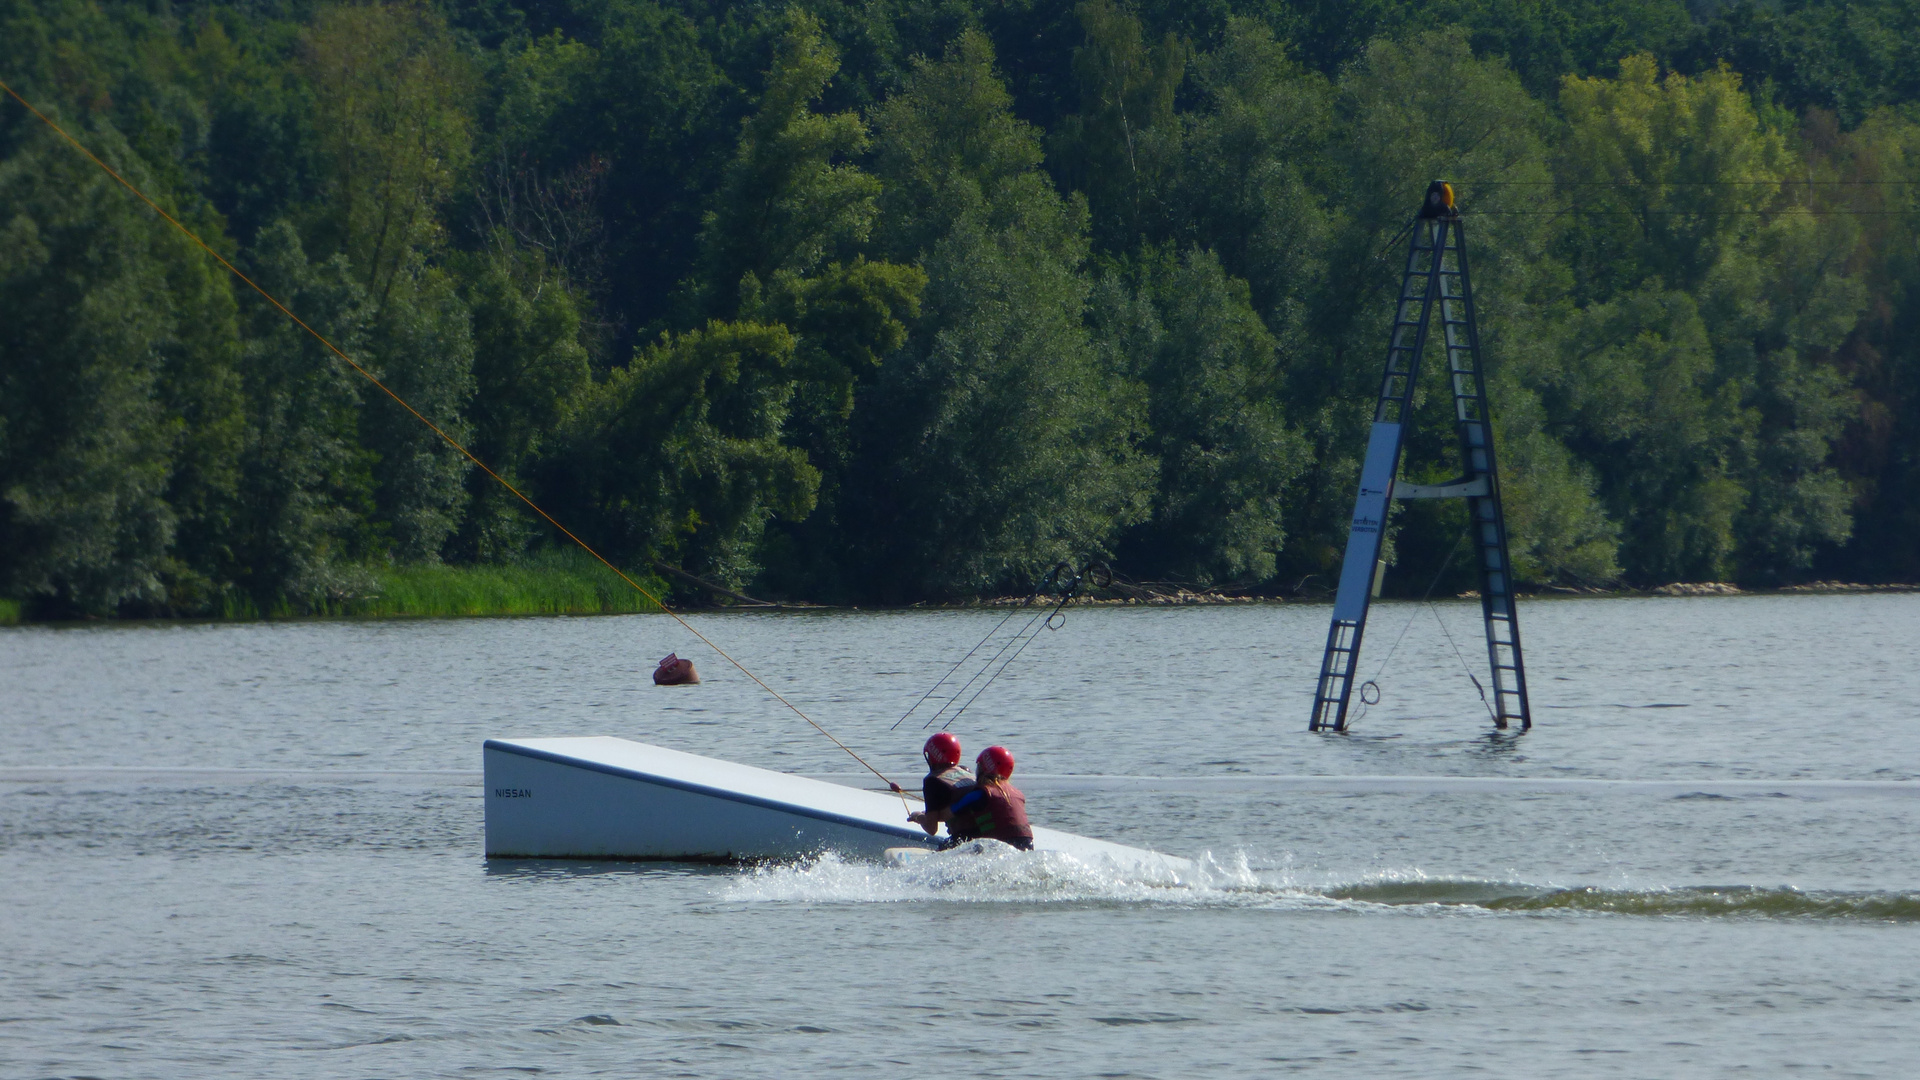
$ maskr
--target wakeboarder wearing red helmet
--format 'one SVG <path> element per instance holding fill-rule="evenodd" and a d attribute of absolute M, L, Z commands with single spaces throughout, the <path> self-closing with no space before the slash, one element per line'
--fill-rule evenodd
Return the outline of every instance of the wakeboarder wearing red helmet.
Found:
<path fill-rule="evenodd" d="M 998 840 L 1022 850 L 1033 849 L 1033 834 L 1025 809 L 1024 794 L 1009 783 L 1014 767 L 1014 756 L 1006 748 L 996 745 L 986 748 L 976 759 L 976 786 L 954 802 L 948 813 L 949 832 L 961 839 L 986 838 Z"/>
<path fill-rule="evenodd" d="M 950 837 L 955 834 L 949 810 L 956 800 L 976 786 L 974 776 L 959 765 L 962 754 L 961 745 L 956 736 L 942 730 L 929 738 L 922 749 L 929 770 L 923 781 L 924 810 L 910 813 L 907 820 L 920 825 L 929 835 L 936 835 L 942 822 L 948 822 Z"/>

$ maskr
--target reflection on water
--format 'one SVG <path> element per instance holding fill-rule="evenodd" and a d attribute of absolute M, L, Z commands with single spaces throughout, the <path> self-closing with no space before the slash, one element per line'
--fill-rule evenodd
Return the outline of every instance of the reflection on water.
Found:
<path fill-rule="evenodd" d="M 543 878 L 582 879 L 611 875 L 641 881 L 688 878 L 730 882 L 739 872 L 739 866 L 729 863 L 676 860 L 604 859 L 532 859 L 492 858 L 482 860 L 482 871 L 490 877 L 539 880 Z"/>
<path fill-rule="evenodd" d="M 1523 748 L 1522 733 L 1511 731 L 1501 731 L 1495 730 L 1483 733 L 1474 749 L 1481 756 L 1491 758 L 1512 755 Z"/>

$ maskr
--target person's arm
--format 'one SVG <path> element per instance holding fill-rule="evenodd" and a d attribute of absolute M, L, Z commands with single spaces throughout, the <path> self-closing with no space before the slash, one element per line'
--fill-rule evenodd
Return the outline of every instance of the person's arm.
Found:
<path fill-rule="evenodd" d="M 920 825 L 931 836 L 937 834 L 941 823 L 946 822 L 949 818 L 948 812 L 943 809 L 930 809 L 911 813 L 907 816 L 909 821 Z"/>
<path fill-rule="evenodd" d="M 949 820 L 948 807 L 953 797 L 953 792 L 942 780 L 930 777 L 923 786 L 923 810 L 908 813 L 908 821 L 921 825 L 929 836 L 936 835 L 940 824 Z"/>

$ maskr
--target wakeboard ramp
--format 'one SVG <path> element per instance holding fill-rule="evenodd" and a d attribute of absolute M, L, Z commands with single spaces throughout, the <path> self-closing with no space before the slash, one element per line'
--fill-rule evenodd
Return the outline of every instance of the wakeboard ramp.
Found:
<path fill-rule="evenodd" d="M 924 831 L 904 820 L 909 808 L 898 795 L 788 774 L 613 737 L 489 739 L 483 744 L 487 857 L 739 861 L 798 859 L 833 851 L 845 857 L 888 861 L 888 848 L 935 847 Z M 1064 853 L 1091 865 L 1183 879 L 1193 870 L 1189 860 L 1049 829 L 1034 828 L 1035 850 Z"/>

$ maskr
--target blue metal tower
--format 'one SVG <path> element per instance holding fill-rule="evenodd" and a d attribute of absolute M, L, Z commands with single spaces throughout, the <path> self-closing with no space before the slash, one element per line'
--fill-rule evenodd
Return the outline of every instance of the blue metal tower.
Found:
<path fill-rule="evenodd" d="M 1493 683 L 1491 707 L 1496 728 L 1505 730 L 1515 721 L 1524 732 L 1531 723 L 1489 409 L 1477 337 L 1463 227 L 1450 184 L 1434 181 L 1414 226 L 1314 703 L 1310 731 L 1347 731 L 1349 703 L 1368 610 L 1384 570 L 1379 557 L 1393 499 L 1462 498 L 1467 499 Z M 1421 356 L 1437 306 L 1446 354 L 1463 470 L 1458 479 L 1439 485 L 1413 485 L 1397 479 Z"/>

